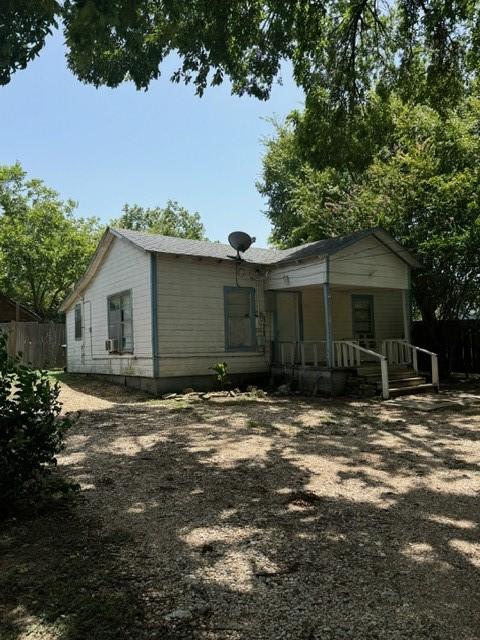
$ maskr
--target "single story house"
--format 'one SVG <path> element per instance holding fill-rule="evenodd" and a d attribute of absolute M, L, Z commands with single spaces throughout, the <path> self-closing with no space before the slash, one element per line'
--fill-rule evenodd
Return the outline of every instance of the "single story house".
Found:
<path fill-rule="evenodd" d="M 19 302 L 14 300 L 2 293 L 0 293 L 0 323 L 4 323 L 13 321 L 22 322 L 36 322 L 40 321 L 40 317 L 35 313 L 27 308 Z"/>
<path fill-rule="evenodd" d="M 424 378 L 418 374 L 417 354 L 420 349 L 410 342 L 410 273 L 420 263 L 382 228 L 373 228 L 341 237 L 327 239 L 284 250 L 251 247 L 239 259 L 230 245 L 142 233 L 129 230 L 107 228 L 86 272 L 63 303 L 67 332 L 67 371 L 96 374 L 155 393 L 189 388 L 204 389 L 214 385 L 213 365 L 226 361 L 231 381 L 239 383 L 270 377 L 295 379 L 297 383 L 321 391 L 340 393 L 351 376 L 377 386 L 383 397 L 415 386 L 426 387 Z M 439 386 L 435 354 L 431 354 L 433 386 Z"/>

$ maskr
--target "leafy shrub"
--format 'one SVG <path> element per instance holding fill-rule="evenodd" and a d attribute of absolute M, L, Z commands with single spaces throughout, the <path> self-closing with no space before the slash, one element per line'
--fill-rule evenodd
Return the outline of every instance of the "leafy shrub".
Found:
<path fill-rule="evenodd" d="M 228 366 L 226 362 L 218 362 L 212 369 L 216 375 L 216 379 L 222 389 L 224 388 L 228 380 Z"/>
<path fill-rule="evenodd" d="M 0 502 L 7 504 L 32 491 L 40 489 L 45 486 L 44 481 L 57 461 L 55 457 L 63 447 L 65 433 L 71 422 L 67 418 L 59 417 L 61 405 L 58 399 L 60 389 L 58 383 L 52 384 L 45 371 L 39 371 L 9 359 L 7 349 L 7 335 L 0 332 Z"/>

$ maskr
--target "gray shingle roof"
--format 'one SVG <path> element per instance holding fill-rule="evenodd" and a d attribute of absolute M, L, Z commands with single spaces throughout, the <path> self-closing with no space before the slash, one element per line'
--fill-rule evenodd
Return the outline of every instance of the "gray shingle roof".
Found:
<path fill-rule="evenodd" d="M 177 255 L 186 255 L 198 257 L 206 257 L 226 260 L 234 258 L 236 253 L 230 245 L 206 241 L 193 240 L 146 233 L 116 228 L 111 230 L 115 235 L 125 238 L 137 246 L 147 251 Z M 274 249 L 267 249 L 252 247 L 243 255 L 244 259 L 256 264 L 269 264 L 277 262 L 282 252 Z"/>
<path fill-rule="evenodd" d="M 230 245 L 206 241 L 192 240 L 140 232 L 125 229 L 115 228 L 111 230 L 114 235 L 124 238 L 144 250 L 159 253 L 178 255 L 187 255 L 197 257 L 205 257 L 226 260 L 235 258 L 235 252 Z M 328 255 L 336 252 L 355 241 L 379 231 L 378 229 L 369 229 L 344 236 L 316 241 L 288 249 L 283 250 L 252 247 L 242 255 L 245 261 L 255 264 L 264 265 L 271 265 L 316 256 Z"/>

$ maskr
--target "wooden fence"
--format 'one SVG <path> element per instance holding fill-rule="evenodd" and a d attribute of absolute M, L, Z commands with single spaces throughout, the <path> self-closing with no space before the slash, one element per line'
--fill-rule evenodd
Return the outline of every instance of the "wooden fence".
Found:
<path fill-rule="evenodd" d="M 65 324 L 55 323 L 20 322 L 12 321 L 8 323 L 0 323 L 0 331 L 8 333 L 8 347 L 10 358 L 18 354 L 22 363 L 41 368 L 63 368 L 65 364 Z"/>
<path fill-rule="evenodd" d="M 438 353 L 440 371 L 444 376 L 452 372 L 467 373 L 480 373 L 480 320 L 453 320 L 440 322 L 432 328 L 421 322 L 414 322 L 413 327 L 413 343 Z"/>

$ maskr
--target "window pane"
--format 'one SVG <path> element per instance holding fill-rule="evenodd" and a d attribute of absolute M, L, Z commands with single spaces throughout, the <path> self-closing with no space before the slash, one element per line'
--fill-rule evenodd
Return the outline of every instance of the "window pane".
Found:
<path fill-rule="evenodd" d="M 124 322 L 122 326 L 123 330 L 122 342 L 122 346 L 124 350 L 133 350 L 133 330 L 132 321 L 127 321 L 129 322 Z"/>
<path fill-rule="evenodd" d="M 242 317 L 249 316 L 250 310 L 250 291 L 240 290 L 239 291 L 229 292 L 228 299 L 229 313 L 230 317 Z"/>
<path fill-rule="evenodd" d="M 108 330 L 110 339 L 114 339 L 118 340 L 119 351 L 133 351 L 133 330 L 132 307 L 132 297 L 130 292 L 122 294 L 111 296 L 108 301 L 109 319 Z"/>
<path fill-rule="evenodd" d="M 251 346 L 251 333 L 250 318 L 229 318 L 228 324 L 229 338 L 229 347 L 246 347 Z"/>
<path fill-rule="evenodd" d="M 225 296 L 226 308 L 226 332 L 227 330 L 226 343 L 228 348 L 248 348 L 254 346 L 254 333 L 252 330 L 252 303 L 253 289 L 238 289 L 227 291 Z"/>
<path fill-rule="evenodd" d="M 120 339 L 120 329 L 121 325 L 120 324 L 110 323 L 109 326 L 109 339 Z"/>
<path fill-rule="evenodd" d="M 353 298 L 353 330 L 355 335 L 369 336 L 373 337 L 374 332 L 373 309 L 373 302 L 371 298 Z"/>
<path fill-rule="evenodd" d="M 82 337 L 82 321 L 81 306 L 82 305 L 78 304 L 75 306 L 74 317 L 74 325 L 75 339 L 81 339 Z"/>

